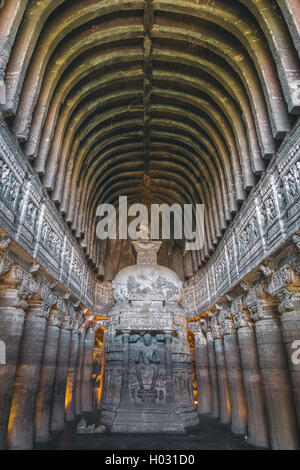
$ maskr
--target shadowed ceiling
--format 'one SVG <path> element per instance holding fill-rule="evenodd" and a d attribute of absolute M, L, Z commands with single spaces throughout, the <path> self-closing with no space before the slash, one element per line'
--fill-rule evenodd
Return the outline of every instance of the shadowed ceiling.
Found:
<path fill-rule="evenodd" d="M 0 76 L 5 80 L 6 100 L 3 109 L 12 130 L 54 201 L 100 276 L 104 275 L 106 260 L 114 258 L 117 242 L 110 244 L 100 243 L 95 234 L 97 205 L 104 202 L 116 204 L 120 195 L 128 195 L 129 202 L 203 203 L 205 207 L 205 243 L 203 249 L 193 254 L 191 268 L 184 268 L 186 276 L 192 274 L 210 257 L 223 233 L 263 171 L 300 111 L 300 92 L 296 92 L 300 77 L 299 50 L 300 7 L 297 0 L 213 0 L 135 0 L 6 0 L 0 10 Z M 181 246 L 173 243 L 166 251 L 169 258 L 174 250 L 181 250 L 183 261 L 185 256 Z M 132 254 L 125 245 L 123 265 L 132 263 Z"/>

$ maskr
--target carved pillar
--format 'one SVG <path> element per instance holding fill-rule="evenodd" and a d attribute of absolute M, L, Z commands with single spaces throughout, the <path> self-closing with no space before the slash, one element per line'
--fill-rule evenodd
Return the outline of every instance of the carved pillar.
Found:
<path fill-rule="evenodd" d="M 200 323 L 195 323 L 194 331 L 195 343 L 196 374 L 197 382 L 198 412 L 201 414 L 211 414 L 212 409 L 211 396 L 211 391 L 209 375 L 209 367 L 208 348 L 206 336 L 202 328 Z"/>
<path fill-rule="evenodd" d="M 172 333 L 170 332 L 166 332 L 165 334 L 166 360 L 166 400 L 167 404 L 173 404 L 175 401 L 175 397 L 173 380 L 172 367 Z"/>
<path fill-rule="evenodd" d="M 99 411 L 102 407 L 103 390 L 104 378 L 104 373 L 106 365 L 106 355 L 107 335 L 107 325 L 105 325 L 105 329 L 103 331 L 103 348 L 101 366 L 100 385 L 99 398 L 97 408 Z"/>
<path fill-rule="evenodd" d="M 67 374 L 66 396 L 65 401 L 65 420 L 70 421 L 74 420 L 76 415 L 75 402 L 76 378 L 77 367 L 78 363 L 79 341 L 79 329 L 82 325 L 78 325 L 79 319 L 76 315 L 73 321 L 71 333 L 70 353 Z"/>
<path fill-rule="evenodd" d="M 10 270 L 12 266 L 12 262 L 0 256 L 0 274 L 8 273 L 4 276 L 1 276 L 0 293 L 0 340 L 4 342 L 6 351 L 6 364 L 0 365 L 0 449 L 5 449 L 6 445 L 6 436 L 13 391 L 14 381 L 23 329 L 25 314 L 24 309 L 28 306 L 24 298 L 28 297 L 25 290 L 21 287 L 20 292 L 18 289 L 22 279 L 18 276 L 19 268 L 15 266 Z"/>
<path fill-rule="evenodd" d="M 49 440 L 50 436 L 50 422 L 52 407 L 52 400 L 56 367 L 60 329 L 62 318 L 62 313 L 56 306 L 52 308 L 49 317 L 46 332 L 45 344 L 43 362 L 37 396 L 35 422 L 35 442 L 43 442 Z"/>
<path fill-rule="evenodd" d="M 64 420 L 65 398 L 67 375 L 67 371 L 69 360 L 71 331 L 71 320 L 65 306 L 64 302 L 60 299 L 58 307 L 63 313 L 63 319 L 61 324 L 58 348 L 56 369 L 53 393 L 53 397 L 51 419 L 51 423 L 50 427 L 51 431 L 59 431 L 63 429 L 65 421 Z"/>
<path fill-rule="evenodd" d="M 298 449 L 298 435 L 296 416 L 291 387 L 287 361 L 283 341 L 280 322 L 277 307 L 278 302 L 272 297 L 267 294 L 264 283 L 260 282 L 250 289 L 245 301 L 251 314 L 251 318 L 255 321 L 255 326 L 258 350 L 258 357 L 264 391 L 266 408 L 268 420 L 271 445 L 273 449 Z"/>
<path fill-rule="evenodd" d="M 209 372 L 211 395 L 211 416 L 218 418 L 220 413 L 219 404 L 219 396 L 218 381 L 217 372 L 216 357 L 214 339 L 211 329 L 210 323 L 208 323 L 206 319 L 201 319 L 200 321 L 204 332 L 206 333 L 207 344 L 208 348 L 208 356 Z"/>
<path fill-rule="evenodd" d="M 258 362 L 256 341 L 254 325 L 253 321 L 251 321 L 250 314 L 247 308 L 243 303 L 241 296 L 233 301 L 231 308 L 234 316 L 235 327 L 237 328 L 238 342 L 240 353 L 247 410 L 248 424 L 248 439 L 251 444 L 261 447 L 269 447 L 269 439 L 264 400 L 264 396 Z"/>
<path fill-rule="evenodd" d="M 123 370 L 121 386 L 121 395 L 120 402 L 123 406 L 125 403 L 125 405 L 129 403 L 129 339 L 130 335 L 129 331 L 123 331 L 122 339 L 123 343 Z"/>
<path fill-rule="evenodd" d="M 241 434 L 246 434 L 247 430 L 247 412 L 243 381 L 237 335 L 234 325 L 232 315 L 228 307 L 229 306 L 222 305 L 219 316 L 223 334 L 224 349 L 225 355 L 227 374 L 230 393 L 231 411 L 231 428 L 234 433 Z"/>
<path fill-rule="evenodd" d="M 37 393 L 43 356 L 47 320 L 53 300 L 53 296 L 50 290 L 43 286 L 40 288 L 35 286 L 36 282 L 32 279 L 28 278 L 29 288 L 37 293 L 28 301 L 29 305 L 26 313 L 18 363 L 15 381 L 8 428 L 7 441 L 8 448 L 13 450 L 22 449 L 31 449 L 33 446 L 35 414 Z"/>
<path fill-rule="evenodd" d="M 219 392 L 220 414 L 220 422 L 224 424 L 229 424 L 231 421 L 231 408 L 229 388 L 228 381 L 224 350 L 223 339 L 223 334 L 218 318 L 217 313 L 213 314 L 211 319 L 212 331 L 214 337 L 215 343 L 215 348 L 217 369 L 218 381 Z"/>
<path fill-rule="evenodd" d="M 84 352 L 84 348 L 86 332 L 86 326 L 87 325 L 83 324 L 80 329 L 78 335 L 79 333 L 79 340 L 78 359 L 76 375 L 75 398 L 75 411 L 76 415 L 80 415 L 82 412 L 82 382 L 83 366 Z"/>
<path fill-rule="evenodd" d="M 300 346 L 300 277 L 292 265 L 288 264 L 283 267 L 274 273 L 268 288 L 268 292 L 278 298 L 280 302 L 279 309 L 281 323 L 284 343 L 286 348 L 291 376 L 292 386 L 299 426 L 300 427 L 300 363 L 294 358 L 295 354 L 295 349 Z M 299 259 L 295 264 L 295 268 L 300 268 Z"/>
<path fill-rule="evenodd" d="M 95 332 L 99 327 L 97 322 L 91 322 L 88 329 L 86 333 L 84 348 L 83 372 L 82 375 L 82 412 L 93 412 L 92 399 L 92 381 L 93 359 L 93 355 L 95 340 Z"/>

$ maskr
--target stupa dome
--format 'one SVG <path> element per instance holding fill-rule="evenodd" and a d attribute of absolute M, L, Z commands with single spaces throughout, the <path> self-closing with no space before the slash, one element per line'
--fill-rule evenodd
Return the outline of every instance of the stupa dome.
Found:
<path fill-rule="evenodd" d="M 113 283 L 113 287 L 114 299 L 116 303 L 123 302 L 127 302 L 133 299 L 138 299 L 143 300 L 152 299 L 163 300 L 167 302 L 175 302 L 179 300 L 181 291 L 183 284 L 180 278 L 175 272 L 168 268 L 157 264 L 157 253 L 161 247 L 161 242 L 133 242 L 133 246 L 137 252 L 137 264 L 123 269 L 118 273 Z"/>

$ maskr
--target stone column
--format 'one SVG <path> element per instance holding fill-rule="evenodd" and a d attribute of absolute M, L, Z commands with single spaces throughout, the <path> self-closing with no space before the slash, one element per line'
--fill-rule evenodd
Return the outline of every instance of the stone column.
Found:
<path fill-rule="evenodd" d="M 292 387 L 298 420 L 298 424 L 300 428 L 300 363 L 295 356 L 296 350 L 300 348 L 300 277 L 296 270 L 300 268 L 300 263 L 298 259 L 294 265 L 288 264 L 284 266 L 273 274 L 271 281 L 268 287 L 268 292 L 278 298 L 280 302 L 279 309 L 280 318 L 283 336 L 283 340 L 287 352 L 289 368 L 291 376 Z"/>
<path fill-rule="evenodd" d="M 0 256 L 0 273 L 1 277 L 0 292 L 0 340 L 4 342 L 6 355 L 5 364 L 0 364 L 0 449 L 6 449 L 6 437 L 15 376 L 25 315 L 24 309 L 28 306 L 24 298 L 28 297 L 22 287 L 19 291 L 19 284 L 22 282 L 18 275 L 19 267 L 12 267 L 12 263 L 8 259 Z"/>
<path fill-rule="evenodd" d="M 101 368 L 100 389 L 99 398 L 100 398 L 98 402 L 97 408 L 99 411 L 102 407 L 103 388 L 104 378 L 104 373 L 106 365 L 106 352 L 107 332 L 107 325 L 105 325 L 105 327 L 103 335 L 103 348 L 102 355 Z"/>
<path fill-rule="evenodd" d="M 122 405 L 126 404 L 125 405 L 129 403 L 129 342 L 130 332 L 128 331 L 123 331 L 122 337 L 123 343 L 123 354 L 122 369 L 123 369 L 121 386 L 120 399 L 120 404 Z"/>
<path fill-rule="evenodd" d="M 65 423 L 64 418 L 66 385 L 67 381 L 67 371 L 69 360 L 71 333 L 71 320 L 65 306 L 64 302 L 60 299 L 58 307 L 63 313 L 63 319 L 61 324 L 59 341 L 58 346 L 57 360 L 53 394 L 51 421 L 50 427 L 51 431 L 58 431 L 63 430 Z"/>
<path fill-rule="evenodd" d="M 219 394 L 220 412 L 220 422 L 223 424 L 229 424 L 231 421 L 231 408 L 229 388 L 228 381 L 224 350 L 223 339 L 223 333 L 220 324 L 218 320 L 218 314 L 214 313 L 211 320 L 212 330 L 215 342 L 215 346 L 216 360 L 218 380 Z"/>
<path fill-rule="evenodd" d="M 76 377 L 78 361 L 79 343 L 79 329 L 81 325 L 77 325 L 79 320 L 76 315 L 72 324 L 71 337 L 70 350 L 69 363 L 67 373 L 66 397 L 65 400 L 65 421 L 73 421 L 76 415 L 75 404 Z"/>
<path fill-rule="evenodd" d="M 169 404 L 174 404 L 175 400 L 175 396 L 173 379 L 172 366 L 172 333 L 170 332 L 166 332 L 165 335 L 166 358 L 166 403 Z"/>
<path fill-rule="evenodd" d="M 264 396 L 258 362 L 257 349 L 254 324 L 250 317 L 249 311 L 242 301 L 242 296 L 234 300 L 231 308 L 234 315 L 235 326 L 237 329 L 238 341 L 240 353 L 247 410 L 248 424 L 248 442 L 256 446 L 263 447 L 269 447 L 269 439 L 264 400 Z"/>
<path fill-rule="evenodd" d="M 82 377 L 82 412 L 93 412 L 92 399 L 92 380 L 93 360 L 93 356 L 95 340 L 95 332 L 99 327 L 97 322 L 90 322 L 89 326 L 87 330 L 85 339 L 84 348 L 83 370 Z"/>
<path fill-rule="evenodd" d="M 36 406 L 35 425 L 35 442 L 43 442 L 49 440 L 50 436 L 50 422 L 52 407 L 52 401 L 57 358 L 58 347 L 60 332 L 60 327 L 62 319 L 62 312 L 57 307 L 53 307 L 50 313 L 46 332 L 45 345 L 43 358 L 43 362 L 38 390 Z"/>
<path fill-rule="evenodd" d="M 286 353 L 283 342 L 281 327 L 278 315 L 278 302 L 266 292 L 266 284 L 260 281 L 249 290 L 245 301 L 251 314 L 251 318 L 255 321 L 255 326 L 258 349 L 258 358 L 262 379 L 269 427 L 270 439 L 272 449 L 283 449 L 290 450 L 299 448 L 296 413 L 292 393 Z"/>
<path fill-rule="evenodd" d="M 226 366 L 230 394 L 231 410 L 231 429 L 233 433 L 246 435 L 247 430 L 247 411 L 244 390 L 239 348 L 238 345 L 237 334 L 234 325 L 232 314 L 227 305 L 222 305 L 219 316 L 223 334 L 223 338 Z"/>
<path fill-rule="evenodd" d="M 76 375 L 75 396 L 75 411 L 76 415 L 80 415 L 82 412 L 82 380 L 83 366 L 84 352 L 84 348 L 86 332 L 86 326 L 87 325 L 83 324 L 80 329 L 78 334 L 79 336 L 78 360 L 77 367 Z"/>
<path fill-rule="evenodd" d="M 200 323 L 196 323 L 194 328 L 195 346 L 196 371 L 197 385 L 198 412 L 201 414 L 211 414 L 212 409 L 211 396 L 211 391 L 209 375 L 209 366 L 208 349 L 207 340 Z"/>
<path fill-rule="evenodd" d="M 42 363 L 45 339 L 47 320 L 53 300 L 53 296 L 50 290 L 43 286 L 36 285 L 36 281 L 29 277 L 27 282 L 30 284 L 30 288 L 35 293 L 32 298 L 28 301 L 29 305 L 26 313 L 18 363 L 16 374 L 8 428 L 7 441 L 8 448 L 12 450 L 25 449 L 23 450 L 32 449 L 33 445 L 36 401 Z"/>
<path fill-rule="evenodd" d="M 211 395 L 211 415 L 216 418 L 218 418 L 220 413 L 219 404 L 219 394 L 218 383 L 217 370 L 215 349 L 214 338 L 211 329 L 210 323 L 208 323 L 206 319 L 201 319 L 200 321 L 204 332 L 206 335 L 208 350 L 208 356 L 209 372 Z"/>

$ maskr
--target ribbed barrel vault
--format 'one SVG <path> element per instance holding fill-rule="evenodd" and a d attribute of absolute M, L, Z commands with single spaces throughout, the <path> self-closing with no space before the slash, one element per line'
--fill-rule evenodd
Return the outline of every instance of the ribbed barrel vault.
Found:
<path fill-rule="evenodd" d="M 96 207 L 103 202 L 116 204 L 120 195 L 128 195 L 129 202 L 153 202 L 205 204 L 205 246 L 193 259 L 198 268 L 210 256 L 225 230 L 294 123 L 300 111 L 300 75 L 299 52 L 300 9 L 297 1 L 279 0 L 159 0 L 7 0 L 0 3 L 0 81 L 5 83 L 6 96 L 2 108 L 12 130 L 52 198 L 95 266 L 103 261 L 103 248 L 95 235 Z"/>

